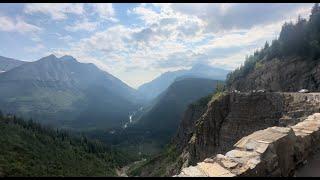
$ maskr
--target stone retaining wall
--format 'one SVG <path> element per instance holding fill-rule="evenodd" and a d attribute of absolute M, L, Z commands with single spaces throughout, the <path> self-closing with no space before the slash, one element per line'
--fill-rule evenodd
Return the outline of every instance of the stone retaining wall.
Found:
<path fill-rule="evenodd" d="M 316 113 L 309 116 L 303 121 L 291 127 L 270 127 L 266 129 L 257 131 L 241 139 L 233 146 L 236 148 L 228 152 L 224 155 L 218 154 L 214 157 L 206 159 L 195 166 L 191 166 L 184 168 L 178 176 L 218 176 L 222 177 L 227 176 L 293 176 L 296 168 L 304 162 L 320 144 L 320 113 Z"/>

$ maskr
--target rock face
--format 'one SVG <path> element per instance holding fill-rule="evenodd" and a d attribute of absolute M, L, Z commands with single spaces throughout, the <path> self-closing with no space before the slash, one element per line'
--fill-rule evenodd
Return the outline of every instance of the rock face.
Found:
<path fill-rule="evenodd" d="M 219 153 L 224 153 L 232 149 L 233 145 L 241 138 L 259 130 L 274 126 L 280 126 L 284 127 L 296 124 L 310 115 L 320 110 L 320 93 L 311 93 L 307 94 L 301 93 L 279 93 L 265 92 L 263 93 L 227 93 L 215 98 L 209 102 L 205 112 L 198 111 L 198 116 L 202 113 L 199 119 L 195 120 L 193 113 L 187 111 L 176 136 L 173 141 L 181 153 L 180 157 L 183 162 L 182 167 L 193 165 L 200 161 Z"/>
<path fill-rule="evenodd" d="M 251 90 L 264 89 L 272 91 L 292 92 L 296 92 L 299 90 L 304 88 L 314 92 L 320 92 L 320 66 L 319 61 L 305 60 L 304 58 L 296 57 L 291 58 L 283 59 L 275 59 L 268 61 L 263 62 L 262 67 L 258 68 L 244 76 L 239 77 L 235 80 L 227 83 L 229 89 L 231 90 L 236 89 L 242 91 L 247 91 Z"/>
<path fill-rule="evenodd" d="M 179 127 L 175 136 L 172 141 L 172 144 L 175 144 L 178 150 L 182 150 L 188 143 L 192 135 L 193 129 L 195 125 L 197 118 L 198 120 L 201 116 L 201 115 L 205 113 L 207 108 L 207 103 L 205 104 L 189 105 L 183 116 L 182 120 L 180 123 Z"/>
<path fill-rule="evenodd" d="M 266 129 L 257 131 L 241 139 L 234 145 L 234 149 L 226 153 L 225 155 L 219 154 L 211 158 L 208 158 L 194 166 L 184 168 L 178 176 L 248 176 L 293 176 L 296 168 L 312 154 L 313 150 L 319 148 L 320 132 L 320 113 L 316 113 L 306 118 L 305 120 L 291 127 L 270 127 Z"/>

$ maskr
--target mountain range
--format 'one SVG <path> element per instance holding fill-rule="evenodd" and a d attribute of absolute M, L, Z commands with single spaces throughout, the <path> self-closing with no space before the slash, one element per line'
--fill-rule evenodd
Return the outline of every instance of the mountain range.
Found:
<path fill-rule="evenodd" d="M 161 141 L 166 143 L 176 130 L 177 129 L 184 112 L 187 108 L 187 106 L 199 99 L 210 94 L 214 93 L 216 88 L 219 83 L 222 85 L 223 81 L 201 78 L 190 77 L 188 78 L 180 79 L 176 79 L 168 88 L 152 101 L 149 105 L 144 108 L 143 112 L 138 115 L 138 117 L 134 117 L 134 122 L 132 126 L 134 128 L 143 129 L 154 135 L 153 136 L 157 139 L 157 137 L 161 137 Z"/>
<path fill-rule="evenodd" d="M 2 73 L 0 75 L 0 109 L 7 113 L 12 113 L 27 118 L 31 118 L 37 121 L 41 119 L 41 123 L 49 124 L 56 127 L 74 129 L 83 129 L 90 130 L 98 128 L 106 129 L 119 128 L 129 119 L 129 113 L 135 111 L 144 103 L 140 99 L 147 99 L 147 103 L 159 101 L 163 96 L 153 99 L 162 93 L 176 80 L 193 77 L 201 77 L 219 79 L 224 79 L 228 71 L 200 64 L 195 66 L 189 70 L 182 70 L 165 73 L 151 82 L 141 86 L 138 91 L 130 87 L 119 79 L 108 73 L 98 68 L 93 63 L 81 63 L 71 56 L 63 56 L 59 58 L 53 55 L 50 55 L 33 62 L 28 62 L 17 60 L 10 58 L 0 57 L 0 69 Z"/>
<path fill-rule="evenodd" d="M 108 73 L 99 69 L 94 65 L 90 63 L 81 63 L 69 55 L 58 58 L 54 55 L 50 55 L 37 61 L 26 63 L 0 74 L 0 109 L 7 113 L 12 113 L 37 120 L 42 119 L 43 123 L 47 123 L 58 127 L 67 128 L 84 128 L 88 129 L 97 127 L 108 128 L 120 126 L 122 121 L 126 121 L 128 112 L 136 108 L 135 99 L 135 90 L 128 86 L 120 80 Z"/>
<path fill-rule="evenodd" d="M 205 64 L 195 64 L 191 69 L 183 70 L 171 71 L 161 74 L 161 75 L 150 82 L 146 83 L 142 85 L 138 88 L 138 93 L 144 95 L 146 99 L 151 100 L 156 97 L 168 88 L 175 80 L 175 79 L 180 78 L 194 77 L 211 79 L 216 80 L 225 80 L 227 75 L 230 71 L 224 69 L 213 67 L 209 65 Z"/>
<path fill-rule="evenodd" d="M 142 153 L 146 155 L 153 155 L 159 152 L 169 141 L 176 131 L 185 110 L 191 105 L 199 99 L 206 98 L 214 93 L 219 85 L 223 85 L 223 81 L 200 78 L 186 78 L 175 80 L 166 90 L 148 104 L 141 107 L 134 113 L 132 113 L 132 119 L 127 121 L 127 126 L 109 131 L 93 131 L 87 132 L 87 135 L 92 138 L 97 139 L 120 148 L 124 150 L 129 151 L 133 154 Z"/>

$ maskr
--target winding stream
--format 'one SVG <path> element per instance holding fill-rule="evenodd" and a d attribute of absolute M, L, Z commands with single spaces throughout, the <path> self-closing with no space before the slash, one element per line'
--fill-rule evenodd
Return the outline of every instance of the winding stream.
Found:
<path fill-rule="evenodd" d="M 128 121 L 124 124 L 123 129 L 126 129 L 128 126 L 129 125 L 133 122 L 133 118 L 138 112 L 143 110 L 143 107 L 140 107 L 139 109 L 131 113 L 130 112 L 128 118 L 129 116 L 129 121 Z"/>

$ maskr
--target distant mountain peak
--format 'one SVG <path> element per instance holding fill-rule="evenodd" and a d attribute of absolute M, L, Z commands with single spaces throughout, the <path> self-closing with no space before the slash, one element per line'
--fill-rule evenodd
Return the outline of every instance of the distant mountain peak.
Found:
<path fill-rule="evenodd" d="M 212 69 L 210 70 L 215 69 L 217 68 L 215 67 L 214 67 L 208 64 L 204 63 L 198 63 L 194 65 L 193 65 L 191 69 L 192 70 L 207 70 Z"/>
<path fill-rule="evenodd" d="M 58 58 L 53 54 L 48 55 L 50 56 L 43 57 L 46 58 Z"/>
<path fill-rule="evenodd" d="M 59 58 L 53 54 L 50 55 L 42 58 L 39 60 L 52 61 L 63 61 L 74 62 L 78 62 L 74 57 L 69 55 L 65 55 Z"/>
<path fill-rule="evenodd" d="M 147 100 L 153 99 L 154 98 L 162 92 L 169 87 L 170 84 L 174 82 L 177 78 L 181 79 L 189 77 L 193 77 L 209 79 L 220 80 L 225 80 L 225 79 L 227 75 L 230 71 L 220 68 L 212 66 L 206 63 L 195 63 L 191 69 L 183 69 L 175 71 L 167 72 L 164 73 L 159 76 L 153 80 L 140 86 L 138 90 L 141 95 L 145 96 Z"/>
<path fill-rule="evenodd" d="M 57 60 L 58 59 L 54 54 L 50 54 L 50 55 L 44 57 L 39 60 L 40 61 L 44 61 L 53 60 Z"/>
<path fill-rule="evenodd" d="M 67 55 L 65 55 L 59 58 L 60 60 L 69 61 L 78 62 L 73 56 Z"/>

